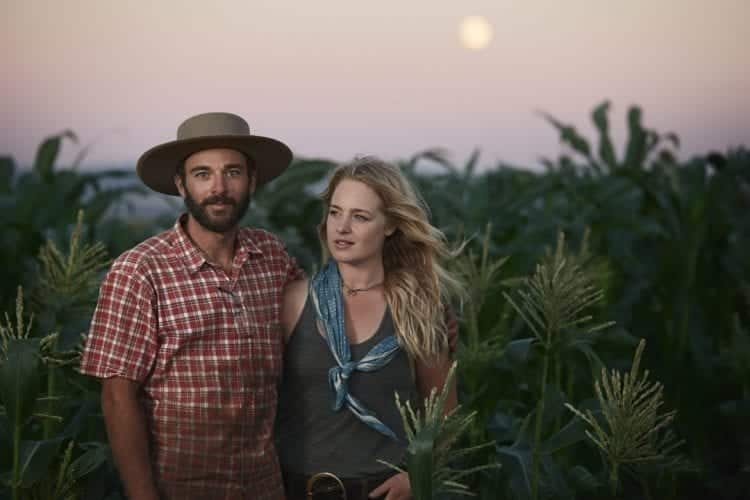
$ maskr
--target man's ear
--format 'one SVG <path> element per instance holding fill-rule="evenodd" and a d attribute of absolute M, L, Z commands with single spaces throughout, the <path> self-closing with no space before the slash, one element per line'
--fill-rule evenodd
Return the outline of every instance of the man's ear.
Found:
<path fill-rule="evenodd" d="M 183 198 L 185 195 L 185 189 L 183 183 L 182 178 L 179 174 L 175 174 L 174 177 L 175 186 L 176 186 L 179 193 Z"/>
<path fill-rule="evenodd" d="M 248 189 L 250 194 L 254 194 L 255 191 L 257 186 L 257 174 L 255 171 L 251 171 L 249 177 L 249 185 Z"/>

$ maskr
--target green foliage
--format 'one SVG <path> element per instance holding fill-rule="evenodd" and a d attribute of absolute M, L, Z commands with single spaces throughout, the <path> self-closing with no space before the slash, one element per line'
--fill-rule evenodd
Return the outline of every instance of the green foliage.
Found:
<path fill-rule="evenodd" d="M 518 300 L 513 299 L 510 294 L 503 294 L 534 334 L 538 342 L 547 349 L 551 349 L 556 336 L 571 328 L 578 327 L 591 320 L 592 316 L 581 313 L 603 299 L 603 291 L 597 288 L 584 267 L 589 257 L 585 239 L 583 249 L 577 257 L 565 254 L 565 242 L 564 233 L 559 233 L 555 252 L 549 255 L 538 265 L 534 274 L 530 279 L 524 280 L 523 285 L 517 290 Z M 586 328 L 585 333 L 592 333 L 612 325 L 611 322 Z"/>
<path fill-rule="evenodd" d="M 92 304 L 96 301 L 101 273 L 109 264 L 106 250 L 102 243 L 82 244 L 82 234 L 84 227 L 84 212 L 79 210 L 75 227 L 71 235 L 67 254 L 63 254 L 51 239 L 41 248 L 38 259 L 41 265 L 34 288 L 33 297 L 37 308 L 40 312 L 39 319 L 44 329 L 51 332 L 43 343 L 46 351 L 54 362 L 65 364 L 76 363 L 77 357 L 65 360 L 66 355 L 64 351 L 68 351 L 67 357 L 81 341 L 81 335 L 86 332 L 92 309 Z"/>
<path fill-rule="evenodd" d="M 561 379 L 563 375 L 562 346 L 579 345 L 588 346 L 584 337 L 611 326 L 611 322 L 580 329 L 584 324 L 590 322 L 593 317 L 583 313 L 603 299 L 603 291 L 597 288 L 586 266 L 590 258 L 586 236 L 579 255 L 566 254 L 564 234 L 559 233 L 555 253 L 548 254 L 536 268 L 534 275 L 523 282 L 516 292 L 517 300 L 505 292 L 505 297 L 535 336 L 533 344 L 541 348 L 542 368 L 539 396 L 535 415 L 535 419 L 530 476 L 530 497 L 535 500 L 539 497 L 542 438 L 545 411 L 548 397 L 549 370 L 553 366 L 554 380 L 551 395 L 561 394 Z M 554 436 L 555 440 L 561 440 L 560 436 Z M 554 426 L 559 428 L 559 422 Z"/>
<path fill-rule="evenodd" d="M 34 258 L 48 239 L 61 243 L 67 240 L 70 227 L 80 209 L 86 211 L 89 223 L 86 228 L 88 238 L 97 239 L 96 231 L 111 211 L 134 195 L 145 195 L 146 189 L 132 182 L 133 173 L 120 170 L 105 170 L 94 172 L 81 172 L 76 169 L 85 156 L 86 148 L 68 169 L 61 169 L 56 166 L 57 157 L 63 141 L 78 142 L 76 137 L 70 130 L 48 138 L 39 147 L 31 170 L 19 170 L 11 157 L 0 157 L 0 261 L 13 264 L 0 267 L 0 310 L 11 306 L 16 284 L 29 285 L 34 275 Z"/>
<path fill-rule="evenodd" d="M 679 148 L 679 138 L 673 133 L 661 134 L 642 125 L 642 110 L 636 106 L 629 108 L 627 117 L 628 138 L 622 159 L 618 160 L 614 145 L 609 134 L 609 114 L 610 104 L 607 100 L 597 106 L 592 113 L 592 120 L 599 135 L 599 143 L 596 156 L 594 155 L 589 141 L 581 135 L 573 125 L 566 124 L 546 113 L 542 113 L 543 117 L 559 131 L 561 142 L 570 147 L 573 152 L 583 158 L 590 169 L 598 175 L 630 173 L 658 165 L 675 165 L 675 154 L 673 148 Z M 559 161 L 559 166 L 572 166 L 570 158 L 562 157 Z M 546 159 L 545 164 L 553 169 L 557 168 L 555 163 Z"/>
<path fill-rule="evenodd" d="M 323 214 L 323 208 L 318 196 L 324 188 L 324 180 L 336 163 L 325 160 L 296 160 L 284 174 L 259 190 L 252 209 L 246 218 L 254 225 L 270 230 L 281 237 L 291 254 L 296 256 L 302 266 L 309 269 L 319 265 L 321 252 L 317 231 L 317 227 Z"/>
<path fill-rule="evenodd" d="M 454 242 L 470 238 L 465 250 L 451 265 L 469 285 L 469 297 L 461 307 L 458 382 L 462 405 L 475 415 L 458 444 L 470 448 L 489 441 L 497 443 L 465 456 L 468 469 L 498 462 L 504 465 L 464 477 L 465 484 L 482 498 L 600 499 L 610 495 L 611 465 L 586 435 L 588 423 L 565 409 L 568 404 L 610 432 L 594 384 L 606 373 L 629 370 L 638 338 L 646 338 L 649 347 L 638 361 L 659 383 L 663 405 L 679 413 L 670 425 L 695 471 L 656 466 L 656 462 L 624 467 L 633 474 L 618 474 L 618 499 L 739 498 L 749 496 L 750 446 L 746 430 L 750 407 L 750 186 L 750 151 L 741 148 L 678 161 L 679 137 L 649 128 L 643 111 L 634 106 L 625 112 L 627 136 L 620 142 L 610 134 L 612 105 L 604 101 L 591 111 L 596 137 L 585 138 L 576 126 L 545 113 L 544 118 L 559 135 L 565 152 L 555 159 L 542 159 L 543 172 L 497 164 L 481 170 L 478 150 L 462 164 L 454 164 L 441 149 L 423 151 L 400 163 L 432 209 L 432 219 Z M 34 311 L 34 322 L 19 314 L 3 347 L 26 361 L 7 372 L 35 367 L 24 381 L 30 388 L 7 389 L 2 397 L 13 401 L 13 416 L 32 414 L 21 422 L 20 441 L 14 445 L 14 427 L 6 414 L 0 414 L 0 450 L 16 450 L 19 467 L 24 493 L 54 496 L 63 451 L 74 441 L 71 466 L 78 490 L 98 491 L 94 498 L 104 497 L 112 477 L 94 383 L 73 372 L 81 332 L 86 332 L 102 267 L 87 262 L 84 241 L 102 240 L 112 256 L 173 223 L 180 204 L 160 215 L 131 217 L 126 210 L 131 195 L 141 192 L 132 171 L 81 172 L 76 169 L 86 149 L 68 170 L 54 166 L 61 142 L 75 139 L 65 132 L 43 143 L 32 171 L 19 171 L 12 158 L 0 158 L 0 257 L 6 265 L 0 268 L 0 310 L 13 310 L 18 284 L 29 290 L 26 305 Z M 307 270 L 316 267 L 320 253 L 316 230 L 322 211 L 317 197 L 333 161 L 297 159 L 288 173 L 259 190 L 246 222 L 277 232 Z M 87 210 L 78 249 L 65 254 L 45 245 L 51 239 L 60 248 L 70 237 L 80 208 Z M 0 480 L 13 485 L 14 453 L 0 454 Z M 561 232 L 575 254 L 554 245 Z M 86 272 L 64 271 L 74 261 Z M 616 325 L 599 330 L 591 326 L 608 323 Z M 43 478 L 27 487 L 30 478 Z"/>
<path fill-rule="evenodd" d="M 24 324 L 22 290 L 19 286 L 16 305 L 16 321 L 15 326 L 6 314 L 6 324 L 0 327 L 0 351 L 2 364 L 0 364 L 0 394 L 4 412 L 13 427 L 15 432 L 31 415 L 38 388 L 38 371 L 40 360 L 38 354 L 38 342 L 29 338 L 32 323 Z"/>
<path fill-rule="evenodd" d="M 500 280 L 500 274 L 507 259 L 503 257 L 493 261 L 489 257 L 492 227 L 488 223 L 478 256 L 470 246 L 451 263 L 451 269 L 462 282 L 468 284 L 468 295 L 460 308 L 464 333 L 458 353 L 461 369 L 461 380 L 466 390 L 466 403 L 477 412 L 477 422 L 483 423 L 471 427 L 470 441 L 475 444 L 487 441 L 486 422 L 493 415 L 495 408 L 492 392 L 497 386 L 485 376 L 502 357 L 505 350 L 507 326 L 503 319 L 502 311 L 503 305 L 495 300 L 498 289 L 509 284 L 511 280 Z M 483 402 L 491 403 L 486 407 Z"/>
<path fill-rule="evenodd" d="M 631 371 L 623 375 L 617 370 L 608 371 L 603 368 L 600 376 L 595 382 L 595 391 L 605 425 L 602 425 L 591 410 L 580 411 L 569 404 L 565 406 L 585 421 L 591 427 L 585 433 L 602 452 L 608 462 L 611 492 L 616 493 L 620 482 L 619 473 L 621 466 L 650 462 L 658 462 L 672 466 L 681 460 L 672 453 L 685 441 L 676 439 L 670 427 L 677 411 L 659 413 L 663 403 L 663 387 L 661 383 L 648 381 L 649 371 L 640 373 L 640 361 L 646 343 L 642 339 L 636 351 Z"/>
<path fill-rule="evenodd" d="M 406 454 L 406 470 L 384 461 L 378 461 L 400 472 L 408 472 L 414 500 L 431 500 L 443 493 L 454 493 L 466 495 L 473 495 L 461 480 L 465 476 L 487 469 L 496 468 L 495 463 L 464 469 L 455 468 L 454 464 L 463 457 L 493 443 L 487 443 L 479 446 L 461 447 L 457 445 L 459 439 L 471 426 L 476 414 L 472 412 L 465 415 L 460 414 L 460 406 L 446 412 L 445 406 L 448 393 L 454 382 L 457 363 L 453 362 L 440 393 L 434 388 L 424 402 L 424 410 L 414 410 L 408 400 L 404 405 L 396 393 L 396 404 L 401 415 L 408 442 Z"/>
<path fill-rule="evenodd" d="M 78 305 L 90 305 L 92 299 L 96 298 L 92 291 L 96 291 L 100 272 L 110 263 L 106 258 L 106 251 L 103 244 L 97 243 L 81 247 L 81 235 L 83 228 L 83 211 L 79 211 L 75 228 L 71 237 L 67 256 L 61 253 L 54 241 L 49 241 L 42 248 L 39 256 L 42 266 L 38 284 L 40 291 L 40 305 L 49 306 L 54 298 L 67 297 Z"/>
<path fill-rule="evenodd" d="M 48 242 L 40 253 L 41 270 L 36 282 L 35 298 L 40 318 L 46 318 L 46 322 L 25 320 L 22 288 L 18 287 L 15 324 L 6 316 L 5 325 L 0 325 L 0 401 L 8 426 L 0 426 L 1 440 L 8 440 L 10 454 L 7 472 L 1 476 L 13 499 L 78 498 L 85 476 L 105 463 L 106 456 L 91 454 L 87 449 L 88 445 L 77 446 L 73 441 L 87 432 L 82 425 L 93 416 L 94 407 L 87 401 L 88 395 L 80 390 L 84 377 L 71 370 L 77 363 L 84 327 L 81 321 L 90 317 L 98 282 L 97 275 L 107 264 L 106 254 L 100 244 L 89 245 L 81 242 L 84 214 L 80 213 L 66 253 L 61 252 L 53 242 Z M 75 332 L 66 339 L 61 335 L 69 331 Z M 76 325 L 83 328 L 70 330 Z"/>
<path fill-rule="evenodd" d="M 674 152 L 680 141 L 672 134 L 660 134 L 644 127 L 640 110 L 629 111 L 629 137 L 622 155 L 618 154 L 609 135 L 608 102 L 595 108 L 592 117 L 600 135 L 598 148 L 584 146 L 574 127 L 557 120 L 565 143 L 576 157 L 562 156 L 556 161 L 546 161 L 548 171 L 537 175 L 500 166 L 473 179 L 460 214 L 472 213 L 472 206 L 481 206 L 493 223 L 487 262 L 501 261 L 504 276 L 516 276 L 531 272 L 537 259 L 550 259 L 540 252 L 559 230 L 588 246 L 589 285 L 601 290 L 599 302 L 588 306 L 590 316 L 615 319 L 617 326 L 589 333 L 582 325 L 574 325 L 561 335 L 547 336 L 544 326 L 564 322 L 566 306 L 556 311 L 539 298 L 555 272 L 542 276 L 527 294 L 537 305 L 525 309 L 518 295 L 507 294 L 498 276 L 489 289 L 478 280 L 469 280 L 474 291 L 484 289 L 481 318 L 495 312 L 494 320 L 483 324 L 479 335 L 495 348 L 484 351 L 493 361 L 474 371 L 462 366 L 462 398 L 469 408 L 489 414 L 479 426 L 498 442 L 497 457 L 505 466 L 500 474 L 483 474 L 477 487 L 485 498 L 495 498 L 500 490 L 507 498 L 531 498 L 535 449 L 538 457 L 539 498 L 569 498 L 601 494 L 609 473 L 597 470 L 598 458 L 581 446 L 586 438 L 581 419 L 565 420 L 565 403 L 599 414 L 596 403 L 586 390 L 604 366 L 622 367 L 637 341 L 629 332 L 648 338 L 651 348 L 642 361 L 662 381 L 665 403 L 679 411 L 681 418 L 675 422 L 675 433 L 685 441 L 685 450 L 702 474 L 665 470 L 656 478 L 637 468 L 639 485 L 625 481 L 618 494 L 623 498 L 674 498 L 687 496 L 733 498 L 743 493 L 742 465 L 750 458 L 750 441 L 730 437 L 743 435 L 749 400 L 745 375 L 750 299 L 750 229 L 750 153 L 740 148 L 725 155 L 716 153 L 678 165 Z M 471 308 L 464 308 L 462 347 L 477 338 Z M 501 294 L 510 297 L 517 315 L 509 315 Z M 473 392 L 473 380 L 483 380 L 479 396 Z M 467 228 L 483 219 L 466 217 Z M 545 378 L 545 353 L 552 353 Z M 541 419 L 541 436 L 536 440 L 537 419 Z M 525 326 L 524 314 L 535 329 Z M 558 298 L 574 300 L 561 292 Z"/>

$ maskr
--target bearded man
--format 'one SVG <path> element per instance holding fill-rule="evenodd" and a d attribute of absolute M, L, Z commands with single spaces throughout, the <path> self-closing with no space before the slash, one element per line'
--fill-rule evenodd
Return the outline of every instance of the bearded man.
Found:
<path fill-rule="evenodd" d="M 284 286 L 304 275 L 276 236 L 262 230 L 238 227 L 255 189 L 283 172 L 292 161 L 291 149 L 277 140 L 252 134 L 243 118 L 229 113 L 209 113 L 191 117 L 179 126 L 176 140 L 149 149 L 138 161 L 137 172 L 142 181 L 156 192 L 182 196 L 187 210 L 170 229 L 143 242 L 118 257 L 104 279 L 81 361 L 80 372 L 102 379 L 102 405 L 108 436 L 121 478 L 130 500 L 177 499 L 284 499 L 283 486 L 272 438 L 283 347 L 279 316 Z"/>

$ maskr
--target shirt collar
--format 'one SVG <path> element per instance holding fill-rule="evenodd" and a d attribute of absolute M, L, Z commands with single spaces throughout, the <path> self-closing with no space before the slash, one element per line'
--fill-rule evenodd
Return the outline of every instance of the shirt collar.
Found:
<path fill-rule="evenodd" d="M 205 255 L 195 243 L 191 240 L 186 231 L 184 226 L 187 222 L 188 214 L 183 212 L 177 220 L 174 226 L 175 239 L 173 246 L 176 253 L 181 257 L 190 273 L 193 274 L 199 270 L 204 264 L 208 262 Z M 252 241 L 251 235 L 251 231 L 245 228 L 240 228 L 237 234 L 237 247 L 238 251 L 235 254 L 235 262 L 239 256 L 239 266 L 243 265 L 251 255 L 262 255 L 263 251 Z"/>

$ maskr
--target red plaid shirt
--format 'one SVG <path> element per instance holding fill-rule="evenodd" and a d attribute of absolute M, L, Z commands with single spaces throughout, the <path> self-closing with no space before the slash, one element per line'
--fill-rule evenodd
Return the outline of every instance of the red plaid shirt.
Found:
<path fill-rule="evenodd" d="M 167 499 L 284 499 L 282 483 L 272 435 L 277 402 L 277 385 L 281 372 L 283 343 L 279 320 L 283 286 L 303 275 L 277 238 L 263 230 L 243 228 L 239 231 L 231 276 L 206 260 L 202 252 L 188 238 L 182 226 L 183 215 L 173 228 L 149 239 L 117 258 L 101 285 L 99 299 L 81 361 L 80 372 L 100 378 L 123 377 L 142 383 L 142 403 L 146 412 L 157 483 Z"/>

